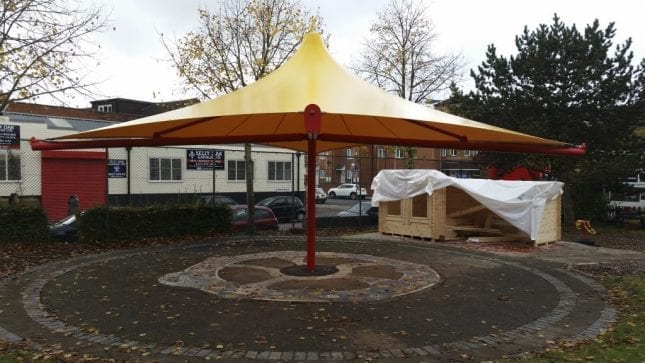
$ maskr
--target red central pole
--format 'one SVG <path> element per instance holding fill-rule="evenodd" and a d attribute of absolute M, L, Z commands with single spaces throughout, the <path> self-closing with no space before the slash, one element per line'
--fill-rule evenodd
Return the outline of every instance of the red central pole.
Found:
<path fill-rule="evenodd" d="M 316 170 L 316 140 L 320 131 L 321 121 L 321 112 L 319 106 L 312 104 L 305 106 L 304 115 L 304 119 L 305 129 L 308 135 L 307 168 L 306 210 L 307 220 L 307 269 L 314 272 L 315 266 L 315 251 L 316 239 L 315 210 L 316 202 L 315 204 Z"/>
<path fill-rule="evenodd" d="M 316 231 L 315 205 L 316 169 L 316 140 L 309 138 L 308 143 L 307 187 L 306 191 L 307 225 L 307 269 L 314 272 L 315 266 Z"/>

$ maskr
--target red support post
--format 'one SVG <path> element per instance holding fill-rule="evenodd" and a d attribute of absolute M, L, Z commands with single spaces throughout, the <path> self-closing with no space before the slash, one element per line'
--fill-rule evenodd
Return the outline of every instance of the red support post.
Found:
<path fill-rule="evenodd" d="M 305 129 L 308 135 L 307 168 L 306 212 L 307 216 L 307 269 L 314 272 L 315 266 L 315 251 L 316 239 L 315 210 L 316 202 L 315 204 L 316 170 L 316 140 L 320 131 L 321 121 L 321 112 L 319 107 L 313 103 L 305 107 L 304 114 L 304 119 Z"/>
<path fill-rule="evenodd" d="M 306 196 L 307 230 L 307 269 L 310 271 L 314 271 L 315 267 L 316 232 L 316 220 L 315 216 L 316 210 L 315 195 L 316 173 L 316 140 L 312 138 L 308 140 L 308 147 L 307 186 Z"/>

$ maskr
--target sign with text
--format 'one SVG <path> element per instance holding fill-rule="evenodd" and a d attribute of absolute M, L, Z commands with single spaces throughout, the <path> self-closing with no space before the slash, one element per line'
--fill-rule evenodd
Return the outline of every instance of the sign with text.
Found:
<path fill-rule="evenodd" d="M 224 163 L 225 154 L 224 150 L 212 149 L 187 149 L 186 165 L 188 170 L 225 170 Z"/>
<path fill-rule="evenodd" d="M 20 126 L 16 125 L 0 124 L 0 148 L 20 149 Z"/>
<path fill-rule="evenodd" d="M 109 159 L 107 163 L 108 175 L 109 178 L 127 178 L 127 161 L 123 159 Z"/>

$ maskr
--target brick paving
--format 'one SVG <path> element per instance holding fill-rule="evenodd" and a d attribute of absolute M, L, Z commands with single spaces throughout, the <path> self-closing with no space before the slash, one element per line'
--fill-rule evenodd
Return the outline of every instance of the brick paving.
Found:
<path fill-rule="evenodd" d="M 205 346 L 196 344 L 221 330 L 208 327 L 196 332 L 179 331 L 172 325 L 176 321 L 191 329 L 205 319 L 222 326 L 234 317 L 226 314 L 215 316 L 180 314 L 156 321 L 148 314 L 146 323 L 156 332 L 133 334 L 110 325 L 119 313 L 132 320 L 139 305 L 125 306 L 116 302 L 118 293 L 128 294 L 126 286 L 116 286 L 111 296 L 110 285 L 116 277 L 110 268 L 142 264 L 126 277 L 131 280 L 154 281 L 168 271 L 184 271 L 213 255 L 223 256 L 238 262 L 236 256 L 268 256 L 303 242 L 296 237 L 279 242 L 274 238 L 269 241 L 251 240 L 214 241 L 189 247 L 167 247 L 117 251 L 48 264 L 0 281 L 0 340 L 15 343 L 28 339 L 35 349 L 54 344 L 82 351 L 103 358 L 110 347 L 110 355 L 132 360 L 171 361 L 222 359 L 229 361 L 345 361 L 375 359 L 386 361 L 441 361 L 469 357 L 484 360 L 520 355 L 524 352 L 543 349 L 557 339 L 579 340 L 592 338 L 608 328 L 616 319 L 617 311 L 602 298 L 604 288 L 598 282 L 565 269 L 563 265 L 529 258 L 506 257 L 453 249 L 427 242 L 409 241 L 392 246 L 392 241 L 319 239 L 320 245 L 360 252 L 356 256 L 397 266 L 404 271 L 434 271 L 435 265 L 442 282 L 437 287 L 434 280 L 421 291 L 416 287 L 405 293 L 384 296 L 379 288 L 354 291 L 363 297 L 348 305 L 333 301 L 322 304 L 316 300 L 298 299 L 297 304 L 289 303 L 289 295 L 280 296 L 281 302 L 269 301 L 261 304 L 276 304 L 274 329 L 294 329 L 289 317 L 304 308 L 316 320 L 308 323 L 345 331 L 347 343 L 325 343 L 300 333 L 276 335 L 283 341 L 272 341 L 277 347 L 263 345 L 262 338 L 250 334 L 238 336 L 239 347 L 226 344 Z M 251 319 L 254 308 L 275 307 L 251 302 L 239 307 L 240 295 L 230 299 L 222 291 L 212 302 L 217 309 L 241 309 L 242 317 L 230 323 L 233 328 L 218 338 L 223 340 L 240 329 L 260 323 Z M 161 306 L 177 304 L 174 299 L 188 296 L 198 306 L 209 306 L 208 293 L 191 294 L 184 288 L 153 284 L 142 294 Z M 505 312 L 483 306 L 491 297 L 481 295 L 490 292 L 497 296 L 499 305 L 510 293 L 520 306 L 509 305 Z M 446 331 L 454 328 L 457 339 L 449 339 L 442 328 L 425 329 L 418 321 L 427 315 L 426 309 L 437 314 L 425 324 L 442 319 Z M 488 277 L 486 286 L 468 285 L 470 274 L 498 276 L 497 282 Z M 398 279 L 395 290 L 400 292 L 418 283 L 418 277 Z M 77 287 L 93 298 L 82 302 L 74 299 L 85 295 L 66 292 Z M 74 315 L 79 315 L 101 327 L 97 329 L 80 323 Z M 465 308 L 463 314 L 455 314 L 443 300 Z M 321 255 L 351 258 L 350 252 L 328 252 Z M 362 341 L 381 326 L 385 326 L 372 341 Z M 379 321 L 371 323 L 370 311 L 380 312 Z M 404 308 L 418 312 L 395 318 Z M 93 312 L 106 309 L 104 319 L 97 319 Z M 151 342 L 145 335 L 160 334 L 158 341 Z M 368 302 L 392 301 L 391 307 Z M 499 329 L 486 325 L 496 321 L 505 328 Z M 462 302 L 458 296 L 466 294 L 470 301 Z M 342 310 L 353 305 L 355 312 Z M 249 254 L 249 248 L 263 250 Z M 400 260 L 392 254 L 415 261 Z M 298 342 L 298 334 L 307 339 Z M 410 267 L 425 263 L 424 268 Z M 172 260 L 179 268 L 167 264 Z M 296 297 L 299 291 L 288 291 Z M 273 294 L 285 292 L 268 291 Z"/>

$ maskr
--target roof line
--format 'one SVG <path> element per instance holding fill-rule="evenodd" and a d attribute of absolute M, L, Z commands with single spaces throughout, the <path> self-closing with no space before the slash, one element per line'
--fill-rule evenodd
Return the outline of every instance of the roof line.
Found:
<path fill-rule="evenodd" d="M 61 119 L 73 121 L 87 121 L 91 122 L 110 123 L 110 124 L 117 123 L 123 123 L 123 121 L 106 120 L 96 119 L 90 119 L 73 117 L 61 116 L 47 115 L 27 113 L 22 112 L 4 111 L 2 114 L 6 116 L 16 115 L 33 117 L 37 118 L 52 119 L 52 118 L 57 119 Z"/>

